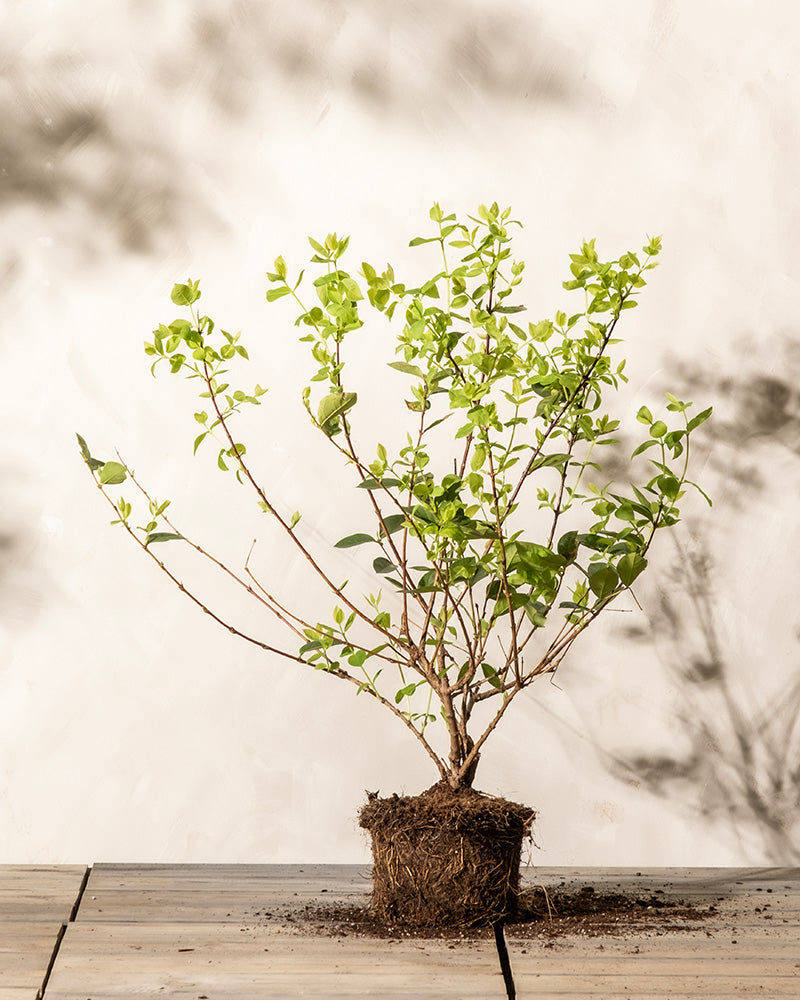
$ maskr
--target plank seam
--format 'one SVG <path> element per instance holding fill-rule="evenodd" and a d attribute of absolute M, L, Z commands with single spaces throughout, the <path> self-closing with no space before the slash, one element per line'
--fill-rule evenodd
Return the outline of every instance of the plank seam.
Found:
<path fill-rule="evenodd" d="M 42 983 L 36 994 L 36 1000 L 43 1000 L 49 980 L 58 957 L 61 945 L 67 929 L 68 923 L 62 923 L 59 930 Z M 86 889 L 92 866 L 87 866 L 85 871 L 67 922 L 74 922 Z"/>
<path fill-rule="evenodd" d="M 36 995 L 36 1000 L 43 1000 L 47 986 L 49 980 L 59 952 L 67 927 L 67 923 L 62 923 L 59 930 L 42 983 Z"/>
<path fill-rule="evenodd" d="M 92 866 L 87 866 L 69 917 L 69 922 L 75 922 L 79 908 L 83 898 L 88 882 L 92 868 Z"/>

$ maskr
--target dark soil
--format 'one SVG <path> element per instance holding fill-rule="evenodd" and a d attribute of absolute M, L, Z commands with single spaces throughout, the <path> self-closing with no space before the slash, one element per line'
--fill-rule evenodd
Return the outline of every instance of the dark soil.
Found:
<path fill-rule="evenodd" d="M 596 937 L 648 932 L 657 934 L 693 930 L 717 914 L 716 907 L 698 908 L 680 900 L 666 900 L 662 890 L 643 896 L 614 892 L 602 892 L 589 885 L 545 889 L 538 887 L 520 893 L 516 915 L 505 920 L 505 933 L 508 938 L 543 938 L 546 942 L 568 935 Z M 382 919 L 371 907 L 307 905 L 294 918 L 322 935 L 334 937 L 353 935 L 383 938 L 442 938 L 450 940 L 490 938 L 494 935 L 490 926 L 464 927 L 445 923 L 418 928 Z"/>
<path fill-rule="evenodd" d="M 417 796 L 371 797 L 359 814 L 360 825 L 372 834 L 373 882 L 372 913 L 388 927 L 400 921 L 406 926 L 487 925 L 514 912 L 519 884 L 520 854 L 523 840 L 528 837 L 535 812 L 528 807 L 466 788 L 455 792 L 443 781 Z"/>

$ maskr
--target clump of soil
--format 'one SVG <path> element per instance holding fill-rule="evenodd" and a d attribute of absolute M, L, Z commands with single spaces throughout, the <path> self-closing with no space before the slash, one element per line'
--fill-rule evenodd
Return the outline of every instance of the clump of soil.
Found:
<path fill-rule="evenodd" d="M 466 788 L 455 792 L 443 781 L 420 795 L 401 797 L 396 795 L 382 799 L 372 795 L 359 814 L 359 824 L 370 832 L 372 839 L 373 869 L 372 914 L 388 927 L 401 923 L 406 927 L 465 926 L 487 925 L 513 914 L 517 901 L 522 841 L 529 836 L 535 812 L 528 807 Z"/>
<path fill-rule="evenodd" d="M 595 937 L 624 935 L 630 933 L 681 931 L 691 930 L 717 913 L 715 907 L 699 908 L 680 900 L 667 900 L 661 890 L 644 896 L 598 891 L 590 884 L 546 890 L 541 887 L 524 890 L 519 896 L 515 914 L 504 921 L 505 931 L 509 938 L 544 938 L 546 945 L 556 938 L 572 935 Z M 484 925 L 468 927 L 444 923 L 413 928 L 404 922 L 386 920 L 369 907 L 343 906 L 327 907 L 308 905 L 298 914 L 301 920 L 312 924 L 318 933 L 338 937 L 352 935 L 386 938 L 482 939 L 492 937 L 492 929 Z"/>
<path fill-rule="evenodd" d="M 634 931 L 690 930 L 694 926 L 713 915 L 715 908 L 698 908 L 678 899 L 666 899 L 662 889 L 646 895 L 634 895 L 618 892 L 599 892 L 591 884 L 546 890 L 543 886 L 531 888 L 520 894 L 518 916 L 506 927 L 510 936 L 551 938 L 571 934 L 590 936 L 618 935 Z"/>

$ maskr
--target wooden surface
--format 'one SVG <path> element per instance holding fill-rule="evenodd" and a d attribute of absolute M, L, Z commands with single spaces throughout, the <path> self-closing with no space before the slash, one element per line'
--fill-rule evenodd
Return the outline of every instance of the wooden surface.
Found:
<path fill-rule="evenodd" d="M 364 901 L 369 887 L 367 868 L 352 866 L 96 865 L 91 871 L 75 920 L 68 923 L 44 996 L 46 1000 L 93 1000 L 152 997 L 218 1000 L 271 1000 L 275 998 L 418 998 L 422 1000 L 503 1000 L 505 994 L 493 942 L 481 940 L 386 940 L 316 933 L 296 915 L 305 904 Z M 664 896 L 717 907 L 717 915 L 707 922 L 671 933 L 653 928 L 611 936 L 525 939 L 509 928 L 509 950 L 519 998 L 579 998 L 800 997 L 800 869 L 535 869 L 525 872 L 526 882 L 551 888 L 578 883 L 647 896 L 660 889 Z M 52 877 L 63 871 L 59 902 L 49 904 L 43 869 L 31 869 L 28 884 L 23 869 L 14 869 L 0 884 L 0 900 L 12 917 L 2 928 L 15 928 L 0 944 L 0 970 L 6 954 L 15 955 L 19 968 L 38 947 L 16 918 L 25 905 L 46 924 L 46 913 L 68 912 L 66 888 L 82 869 L 49 870 Z M 34 997 L 28 980 L 15 983 L 0 978 L 0 1000 Z"/>
<path fill-rule="evenodd" d="M 87 870 L 85 866 L 7 866 L 0 866 L 0 1000 L 34 1000 L 40 992 L 53 954 L 64 925 L 69 921 L 78 898 Z"/>

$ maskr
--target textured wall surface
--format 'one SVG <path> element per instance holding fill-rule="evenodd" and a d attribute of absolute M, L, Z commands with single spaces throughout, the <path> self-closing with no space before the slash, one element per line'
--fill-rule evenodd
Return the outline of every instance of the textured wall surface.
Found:
<path fill-rule="evenodd" d="M 800 763 L 797 580 L 800 438 L 798 306 L 800 11 L 785 0 L 765 11 L 751 0 L 676 2 L 491 2 L 487 0 L 293 0 L 30 1 L 0 10 L 0 372 L 0 832 L 0 861 L 362 861 L 367 848 L 353 818 L 366 790 L 418 792 L 436 776 L 398 723 L 328 678 L 246 648 L 193 608 L 109 520 L 75 447 L 75 430 L 107 458 L 116 447 L 159 499 L 171 497 L 177 521 L 238 568 L 259 532 L 255 556 L 262 575 L 276 574 L 286 600 L 309 604 L 317 593 L 233 481 L 217 473 L 211 451 L 192 460 L 192 386 L 151 379 L 141 345 L 156 323 L 173 320 L 172 282 L 201 277 L 206 308 L 227 329 L 242 329 L 253 361 L 242 378 L 271 387 L 263 406 L 247 415 L 252 462 L 286 510 L 303 509 L 303 527 L 335 576 L 367 579 L 354 556 L 325 544 L 361 526 L 334 456 L 304 418 L 299 393 L 313 369 L 282 304 L 266 307 L 264 273 L 281 252 L 295 272 L 305 259 L 307 234 L 350 233 L 353 267 L 365 257 L 413 275 L 421 253 L 407 248 L 434 200 L 463 213 L 496 198 L 526 224 L 516 246 L 528 264 L 524 298 L 537 318 L 562 306 L 567 255 L 587 236 L 612 255 L 661 232 L 664 261 L 627 326 L 630 382 L 622 402 L 630 416 L 671 389 L 718 408 L 698 450 L 696 472 L 715 498 L 714 512 L 692 500 L 675 545 L 665 539 L 637 609 L 614 616 L 577 646 L 556 677 L 514 708 L 485 753 L 478 785 L 540 809 L 534 862 L 545 864 L 718 865 L 798 861 Z M 378 329 L 353 363 L 364 384 L 364 439 L 393 432 L 381 395 L 392 348 Z M 197 588 L 268 642 L 280 640 L 279 627 L 201 574 Z M 179 572 L 194 573 L 186 554 L 175 555 Z"/>

